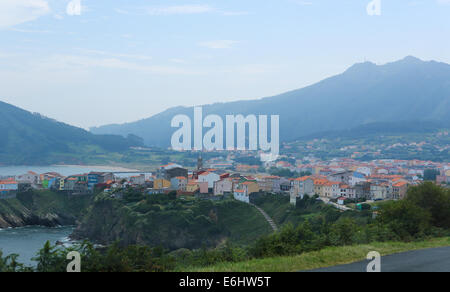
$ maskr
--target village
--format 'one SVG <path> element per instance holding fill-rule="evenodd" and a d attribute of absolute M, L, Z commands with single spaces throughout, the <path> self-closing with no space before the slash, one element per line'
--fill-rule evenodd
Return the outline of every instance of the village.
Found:
<path fill-rule="evenodd" d="M 175 163 L 170 163 L 160 166 L 155 172 L 130 175 L 123 174 L 119 176 L 111 172 L 94 172 L 72 175 L 65 177 L 55 172 L 39 174 L 31 171 L 22 175 L 0 177 L 0 199 L 14 198 L 16 194 L 30 189 L 51 190 L 72 195 L 89 195 L 99 191 L 110 193 L 114 197 L 121 197 L 123 189 L 138 188 L 149 195 L 176 193 L 178 197 L 197 197 L 216 200 L 226 198 L 232 198 L 250 204 L 253 197 L 263 193 L 272 193 L 290 197 L 290 203 L 294 205 L 305 196 L 317 196 L 323 201 L 343 210 L 347 209 L 346 205 L 352 203 L 370 202 L 386 200 L 399 200 L 405 197 L 408 187 L 417 185 L 426 180 L 431 180 L 440 185 L 448 187 L 450 183 L 450 164 L 415 160 L 376 160 L 368 162 L 357 161 L 349 158 L 342 158 L 325 161 L 308 158 L 307 163 L 298 160 L 294 165 L 286 160 L 265 163 L 263 166 L 240 164 L 233 161 L 233 156 L 231 155 L 224 159 L 213 158 L 205 162 L 199 156 L 196 169 L 189 169 Z M 268 174 L 269 170 L 277 170 L 302 175 L 291 177 Z"/>

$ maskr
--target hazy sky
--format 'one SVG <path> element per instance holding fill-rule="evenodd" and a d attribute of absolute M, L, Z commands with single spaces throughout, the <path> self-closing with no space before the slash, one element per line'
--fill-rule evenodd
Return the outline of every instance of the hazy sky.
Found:
<path fill-rule="evenodd" d="M 127 122 L 145 118 L 173 106 L 202 104 L 264 97 L 303 87 L 343 71 L 354 63 L 368 60 L 377 63 L 384 63 L 412 55 L 427 60 L 432 59 L 450 63 L 450 0 L 381 0 L 381 16 L 368 16 L 366 8 L 370 0 L 218 0 L 211 1 L 181 0 L 81 0 L 81 12 L 77 7 L 77 0 L 0 0 L 0 100 L 84 128 L 106 124 Z"/>

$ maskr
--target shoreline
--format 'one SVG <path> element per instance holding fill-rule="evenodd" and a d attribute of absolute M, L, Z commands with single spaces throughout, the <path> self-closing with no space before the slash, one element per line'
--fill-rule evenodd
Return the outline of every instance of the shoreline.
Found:
<path fill-rule="evenodd" d="M 92 168 L 108 170 L 116 172 L 142 172 L 141 170 L 133 169 L 128 168 L 119 166 L 96 165 L 79 165 L 61 164 L 54 164 L 56 165 L 51 165 L 47 167 L 77 167 Z"/>

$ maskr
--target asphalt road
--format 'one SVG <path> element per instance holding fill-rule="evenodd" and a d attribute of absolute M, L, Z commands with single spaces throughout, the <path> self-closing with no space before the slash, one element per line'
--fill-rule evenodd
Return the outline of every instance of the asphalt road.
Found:
<path fill-rule="evenodd" d="M 443 248 L 437 248 L 412 251 L 396 254 L 381 257 L 381 272 L 450 272 L 450 247 L 445 247 Z M 359 262 L 314 270 L 311 272 L 366 272 L 369 261 L 368 260 Z"/>

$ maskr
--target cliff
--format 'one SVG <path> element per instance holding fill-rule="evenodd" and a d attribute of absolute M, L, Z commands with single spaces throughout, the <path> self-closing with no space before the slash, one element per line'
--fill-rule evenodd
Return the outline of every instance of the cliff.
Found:
<path fill-rule="evenodd" d="M 117 199 L 113 199 L 105 195 L 99 195 L 71 237 L 78 239 L 89 239 L 98 243 L 107 244 L 118 241 L 123 245 L 136 244 L 143 244 L 153 246 L 161 246 L 170 250 L 185 248 L 193 249 L 204 247 L 213 247 L 227 240 L 237 243 L 248 243 L 263 235 L 271 232 L 271 228 L 262 215 L 253 207 L 247 204 L 235 201 L 213 202 L 209 201 L 169 199 L 167 195 L 159 197 L 155 195 L 140 198 L 133 202 Z"/>
<path fill-rule="evenodd" d="M 17 194 L 17 198 L 7 199 L 0 199 L 0 228 L 17 227 L 21 227 L 31 225 L 38 225 L 52 227 L 63 225 L 75 225 L 77 221 L 89 204 L 91 197 L 86 196 L 82 197 L 70 196 L 49 191 L 31 191 Z"/>

